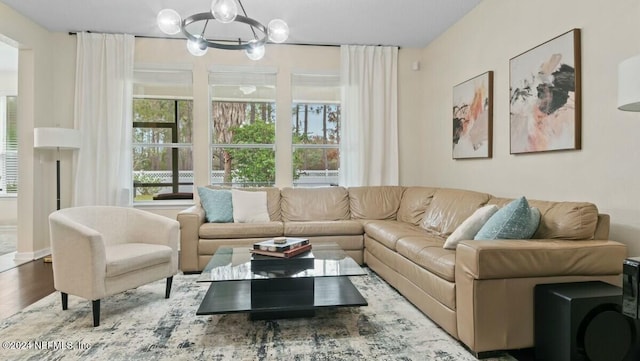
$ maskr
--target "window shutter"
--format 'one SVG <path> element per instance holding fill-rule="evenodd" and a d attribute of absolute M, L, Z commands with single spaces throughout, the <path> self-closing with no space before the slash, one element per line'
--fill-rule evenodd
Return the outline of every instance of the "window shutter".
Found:
<path fill-rule="evenodd" d="M 294 103 L 340 103 L 341 99 L 341 94 L 340 79 L 339 75 L 333 74 L 292 74 L 291 78 L 292 88 L 292 99 Z"/>
<path fill-rule="evenodd" d="M 7 96 L 7 109 L 6 130 L 5 145 L 4 143 L 5 166 L 2 174 L 7 194 L 18 194 L 18 153 L 17 124 L 17 96 Z"/>

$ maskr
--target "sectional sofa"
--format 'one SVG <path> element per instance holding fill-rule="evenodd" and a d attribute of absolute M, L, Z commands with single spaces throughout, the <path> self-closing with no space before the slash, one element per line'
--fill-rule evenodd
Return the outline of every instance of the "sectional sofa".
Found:
<path fill-rule="evenodd" d="M 335 242 L 360 264 L 365 264 L 402 294 L 430 318 L 480 358 L 491 354 L 495 351 L 533 347 L 533 291 L 535 284 L 597 280 L 619 285 L 621 281 L 622 264 L 627 254 L 625 244 L 609 240 L 609 215 L 599 213 L 595 204 L 584 202 L 558 202 L 529 200 L 529 205 L 540 210 L 539 224 L 531 239 L 461 240 L 455 249 L 442 248 L 446 239 L 478 209 L 493 204 L 502 207 L 513 200 L 468 190 L 428 187 L 382 186 L 378 187 L 274 188 L 257 188 L 250 191 L 266 192 L 269 221 L 258 223 L 206 223 L 205 209 L 199 204 L 179 213 L 177 218 L 181 226 L 181 243 L 180 266 L 184 272 L 200 272 L 220 246 L 250 246 L 254 242 L 278 236 L 308 237 L 312 243 Z"/>

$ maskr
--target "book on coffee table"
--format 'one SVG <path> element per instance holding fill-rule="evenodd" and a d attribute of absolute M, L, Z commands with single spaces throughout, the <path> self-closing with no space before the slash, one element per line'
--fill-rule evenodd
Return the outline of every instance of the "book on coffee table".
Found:
<path fill-rule="evenodd" d="M 282 258 L 290 258 L 300 254 L 308 251 L 312 248 L 311 244 L 307 244 L 300 246 L 280 252 L 274 251 L 268 251 L 260 249 L 254 249 L 250 251 L 254 254 L 268 256 Z"/>
<path fill-rule="evenodd" d="M 282 237 L 277 239 L 271 239 L 255 243 L 253 246 L 253 250 L 256 250 L 282 253 L 305 245 L 309 245 L 309 238 L 300 238 Z"/>
<path fill-rule="evenodd" d="M 270 271 L 284 272 L 294 274 L 306 270 L 314 268 L 314 261 L 315 257 L 313 251 L 309 250 L 288 258 L 252 253 L 250 263 L 252 272 Z"/>

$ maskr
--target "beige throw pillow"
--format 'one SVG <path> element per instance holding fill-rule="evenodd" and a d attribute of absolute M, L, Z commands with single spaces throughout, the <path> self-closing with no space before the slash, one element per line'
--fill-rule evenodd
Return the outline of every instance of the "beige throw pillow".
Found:
<path fill-rule="evenodd" d="M 270 221 L 267 205 L 267 193 L 263 191 L 243 191 L 232 189 L 233 219 L 235 223 L 262 223 Z"/>
<path fill-rule="evenodd" d="M 469 217 L 458 226 L 452 234 L 448 237 L 443 246 L 443 248 L 448 249 L 455 250 L 459 242 L 463 240 L 473 240 L 474 237 L 491 216 L 496 213 L 499 209 L 497 205 L 488 205 L 477 209 L 470 217 Z"/>

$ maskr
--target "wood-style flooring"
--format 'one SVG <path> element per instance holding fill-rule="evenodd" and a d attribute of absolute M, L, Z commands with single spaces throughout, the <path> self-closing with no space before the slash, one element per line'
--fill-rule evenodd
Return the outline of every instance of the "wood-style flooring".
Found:
<path fill-rule="evenodd" d="M 54 292 L 52 267 L 52 263 L 45 263 L 40 259 L 20 265 L 0 273 L 0 319 L 6 318 L 20 311 L 29 305 Z"/>

